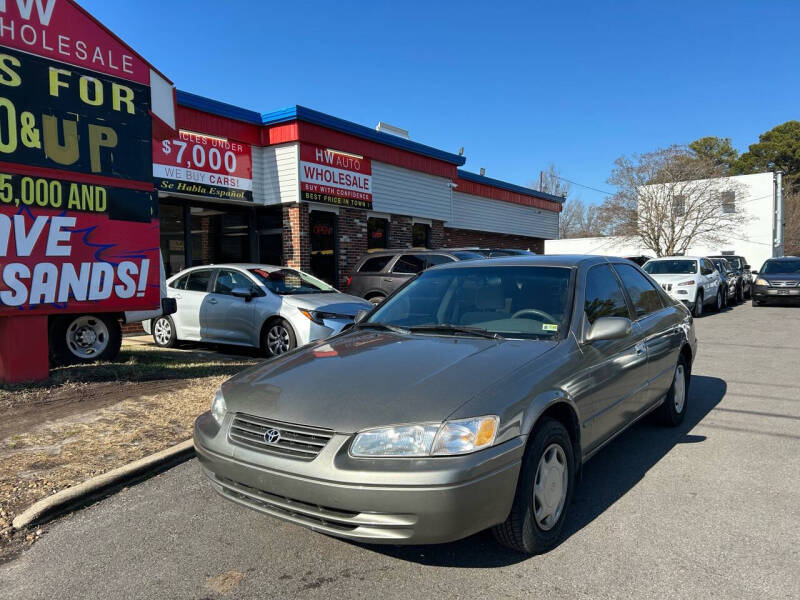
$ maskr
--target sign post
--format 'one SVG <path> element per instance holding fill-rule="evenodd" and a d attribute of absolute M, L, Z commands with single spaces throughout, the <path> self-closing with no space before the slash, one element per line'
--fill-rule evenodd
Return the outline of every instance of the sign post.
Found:
<path fill-rule="evenodd" d="M 15 382 L 48 377 L 48 328 L 52 315 L 150 310 L 160 307 L 159 221 L 157 196 L 153 186 L 151 150 L 154 125 L 168 131 L 174 127 L 174 94 L 171 83 L 71 0 L 8 0 L 0 3 L 0 381 Z"/>

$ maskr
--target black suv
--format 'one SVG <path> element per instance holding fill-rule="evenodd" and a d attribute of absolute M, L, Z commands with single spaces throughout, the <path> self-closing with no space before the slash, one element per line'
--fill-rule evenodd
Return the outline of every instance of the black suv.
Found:
<path fill-rule="evenodd" d="M 742 288 L 738 291 L 736 297 L 742 301 L 746 298 L 750 298 L 752 293 L 753 278 L 751 271 L 751 267 L 747 260 L 742 255 L 714 255 L 707 257 L 712 259 L 719 258 L 723 258 L 727 260 L 733 270 L 740 275 Z"/>
<path fill-rule="evenodd" d="M 731 264 L 726 258 L 718 257 L 711 257 L 709 258 L 725 281 L 725 290 L 724 297 L 726 306 L 731 306 L 735 304 L 739 304 L 744 301 L 742 277 L 740 272 L 736 271 Z"/>
<path fill-rule="evenodd" d="M 800 257 L 789 257 L 771 258 L 766 261 L 759 272 L 753 286 L 752 305 L 758 306 L 771 302 L 789 302 L 796 303 L 800 302 Z"/>
<path fill-rule="evenodd" d="M 369 253 L 358 262 L 347 282 L 347 293 L 365 298 L 376 305 L 381 303 L 385 298 L 409 279 L 430 267 L 461 260 L 484 259 L 483 255 L 475 251 L 463 250 L 392 249 L 373 252 Z"/>

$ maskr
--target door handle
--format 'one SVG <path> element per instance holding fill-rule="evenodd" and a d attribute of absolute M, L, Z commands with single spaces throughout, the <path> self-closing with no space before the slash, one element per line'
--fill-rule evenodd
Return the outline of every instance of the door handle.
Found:
<path fill-rule="evenodd" d="M 391 278 L 383 278 L 383 281 L 389 283 L 390 283 L 394 280 Z"/>
<path fill-rule="evenodd" d="M 639 356 L 645 353 L 646 349 L 644 342 L 639 342 L 634 347 L 636 355 Z"/>
<path fill-rule="evenodd" d="M 175 298 L 177 301 L 177 299 L 181 299 L 182 297 L 182 295 L 178 294 L 176 294 L 172 297 Z"/>
<path fill-rule="evenodd" d="M 217 304 L 217 300 L 215 298 L 211 298 L 210 300 L 209 298 L 209 303 L 212 304 Z"/>

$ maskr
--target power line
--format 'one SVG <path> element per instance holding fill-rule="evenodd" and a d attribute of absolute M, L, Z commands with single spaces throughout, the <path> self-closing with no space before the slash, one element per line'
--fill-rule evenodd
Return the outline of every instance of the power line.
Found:
<path fill-rule="evenodd" d="M 584 188 L 601 193 L 610 196 L 616 195 L 612 192 L 610 192 L 575 182 L 566 178 L 556 175 L 554 176 L 561 180 L 576 186 Z"/>

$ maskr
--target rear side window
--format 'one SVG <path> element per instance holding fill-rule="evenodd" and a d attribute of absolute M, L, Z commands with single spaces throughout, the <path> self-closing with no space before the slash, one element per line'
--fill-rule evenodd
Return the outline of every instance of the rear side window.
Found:
<path fill-rule="evenodd" d="M 185 289 L 191 291 L 207 292 L 212 270 L 201 270 L 192 272 L 188 276 Z"/>
<path fill-rule="evenodd" d="M 618 264 L 615 267 L 633 303 L 637 318 L 640 318 L 654 312 L 661 310 L 663 306 L 660 295 L 656 288 L 639 272 L 633 267 L 628 265 Z"/>
<path fill-rule="evenodd" d="M 366 273 L 379 272 L 383 270 L 391 259 L 392 255 L 387 255 L 383 256 L 377 256 L 367 259 L 357 271 L 361 273 Z"/>
<path fill-rule="evenodd" d="M 454 260 L 448 256 L 444 255 L 439 255 L 433 254 L 431 255 L 427 255 L 423 257 L 425 261 L 425 268 L 429 268 L 434 266 L 447 263 L 454 262 Z"/>
<path fill-rule="evenodd" d="M 608 265 L 598 265 L 590 269 L 587 275 L 584 309 L 590 324 L 600 317 L 619 317 L 630 318 L 629 310 L 622 290 L 616 277 Z"/>
<path fill-rule="evenodd" d="M 394 265 L 392 270 L 394 273 L 411 274 L 419 273 L 425 269 L 425 261 L 423 257 L 416 255 L 402 255 Z"/>

